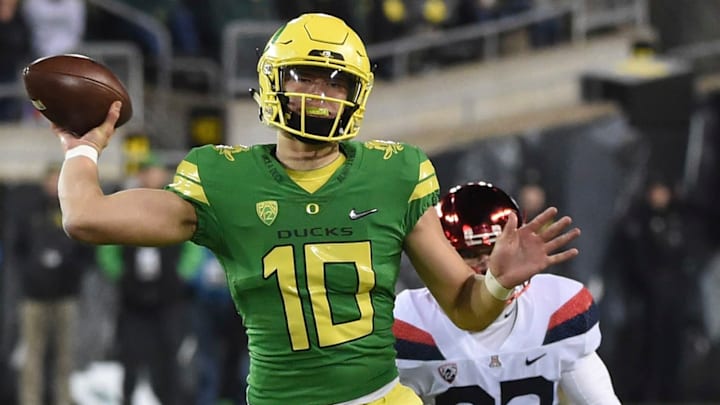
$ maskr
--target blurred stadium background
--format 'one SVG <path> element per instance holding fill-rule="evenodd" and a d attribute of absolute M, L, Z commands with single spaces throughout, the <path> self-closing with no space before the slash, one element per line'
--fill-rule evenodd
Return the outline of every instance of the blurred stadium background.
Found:
<path fill-rule="evenodd" d="M 150 148 L 169 165 L 177 164 L 189 147 L 206 143 L 245 144 L 274 142 L 273 132 L 258 123 L 257 108 L 246 91 L 255 85 L 256 51 L 291 12 L 321 10 L 343 15 L 367 39 L 369 56 L 378 63 L 377 80 L 359 138 L 404 141 L 424 147 L 434 161 L 443 191 L 457 183 L 482 179 L 493 182 L 516 196 L 525 184 L 539 183 L 546 191 L 546 201 L 572 217 L 584 232 L 577 244 L 583 254 L 558 272 L 588 283 L 600 304 L 604 338 L 601 354 L 609 366 L 620 397 L 649 405 L 633 388 L 645 366 L 632 359 L 632 337 L 628 324 L 646 316 L 631 286 L 622 284 L 625 262 L 617 257 L 611 242 L 618 223 L 642 194 L 648 180 L 659 176 L 669 182 L 690 209 L 686 211 L 685 251 L 675 281 L 693 286 L 691 295 L 676 297 L 677 308 L 688 320 L 675 353 L 657 361 L 677 362 L 677 378 L 663 383 L 675 386 L 678 397 L 661 403 L 720 403 L 720 386 L 714 382 L 720 353 L 720 322 L 716 292 L 720 292 L 720 248 L 717 228 L 720 181 L 719 162 L 720 2 L 703 0 L 654 0 L 500 1 L 519 8 L 469 21 L 461 15 L 464 1 L 444 0 L 445 18 L 426 11 L 427 1 L 305 1 L 291 2 L 235 1 L 234 14 L 204 22 L 215 30 L 205 34 L 201 51 L 179 50 L 170 28 L 163 20 L 126 0 L 88 0 L 86 36 L 73 52 L 88 55 L 110 66 L 129 88 L 136 115 L 114 138 L 115 145 L 104 153 L 100 170 L 109 188 L 123 181 Z M 27 103 L 19 76 L 0 84 L 0 98 L 20 105 L 20 115 L 0 122 L 0 200 L 3 224 L 11 221 L 47 163 L 63 156 L 45 121 Z M 83 371 L 100 368 L 112 339 L 112 287 L 97 274 L 88 274 L 83 319 L 93 327 L 79 329 L 78 358 Z M 16 281 L 10 256 L 5 258 L 0 279 L 0 403 L 13 403 L 13 356 L 17 350 Z M 199 18 L 234 2 L 186 2 Z M 121 23 L 143 28 L 152 45 L 131 39 L 127 31 L 106 29 Z M 404 3 L 403 16 L 389 12 L 395 3 Z M 406 287 L 417 281 L 406 276 Z"/>

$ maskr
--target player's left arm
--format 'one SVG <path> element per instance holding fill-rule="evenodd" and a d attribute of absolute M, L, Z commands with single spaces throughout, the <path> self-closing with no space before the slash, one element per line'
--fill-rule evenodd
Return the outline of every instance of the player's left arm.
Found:
<path fill-rule="evenodd" d="M 573 403 L 580 403 L 590 405 L 613 405 L 621 403 L 615 393 L 609 373 L 605 364 L 595 351 L 575 361 L 574 369 L 562 372 L 560 382 L 561 388 Z"/>

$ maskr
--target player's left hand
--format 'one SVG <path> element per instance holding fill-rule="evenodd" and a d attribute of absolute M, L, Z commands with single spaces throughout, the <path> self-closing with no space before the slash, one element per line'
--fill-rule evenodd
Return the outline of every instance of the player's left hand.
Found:
<path fill-rule="evenodd" d="M 576 257 L 580 252 L 575 248 L 560 250 L 581 235 L 578 227 L 566 230 L 572 223 L 572 219 L 568 215 L 554 221 L 558 212 L 557 208 L 551 206 L 521 227 L 517 227 L 518 219 L 514 212 L 510 214 L 508 221 L 496 242 L 489 260 L 489 267 L 495 277 L 502 286 L 510 288 L 528 280 L 534 275 L 550 266 L 561 263 Z"/>

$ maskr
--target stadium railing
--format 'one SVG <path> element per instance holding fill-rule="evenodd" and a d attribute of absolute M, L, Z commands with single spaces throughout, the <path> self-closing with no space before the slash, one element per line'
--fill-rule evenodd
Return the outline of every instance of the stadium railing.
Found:
<path fill-rule="evenodd" d="M 483 58 L 495 58 L 499 52 L 499 36 L 505 33 L 529 27 L 533 24 L 555 17 L 567 15 L 571 18 L 572 41 L 585 41 L 589 33 L 602 28 L 614 27 L 630 23 L 640 27 L 647 25 L 647 0 L 627 0 L 608 3 L 588 0 L 558 2 L 554 7 L 535 8 L 523 13 L 498 19 L 440 31 L 424 32 L 396 39 L 369 45 L 367 50 L 370 58 L 375 60 L 383 58 L 389 59 L 392 66 L 392 77 L 402 77 L 409 73 L 408 62 L 409 56 L 415 52 L 421 52 L 442 46 L 448 47 L 460 43 L 470 41 L 483 41 Z M 255 67 L 257 56 L 250 53 L 258 46 L 262 46 L 281 24 L 272 22 L 234 21 L 224 27 L 221 61 L 223 67 L 223 82 L 226 96 L 232 98 L 239 95 L 245 95 L 249 87 L 255 86 L 257 81 Z"/>

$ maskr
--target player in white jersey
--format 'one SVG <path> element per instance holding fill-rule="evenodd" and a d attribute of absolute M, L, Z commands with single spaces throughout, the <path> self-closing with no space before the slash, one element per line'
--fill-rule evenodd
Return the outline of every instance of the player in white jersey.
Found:
<path fill-rule="evenodd" d="M 480 405 L 520 405 L 529 404 L 558 405 L 560 388 L 572 404 L 619 404 L 607 368 L 596 352 L 601 340 L 597 308 L 590 293 L 581 283 L 564 277 L 548 274 L 539 274 L 523 285 L 507 290 L 498 285 L 494 292 L 508 299 L 506 308 L 491 326 L 481 332 L 467 332 L 454 326 L 426 288 L 406 290 L 398 294 L 394 311 L 397 358 L 401 381 L 418 393 L 426 404 L 447 405 L 465 404 Z M 511 210 L 521 218 L 517 203 L 499 188 L 483 182 L 454 187 L 436 206 L 447 238 L 477 273 L 489 278 L 487 258 Z"/>

